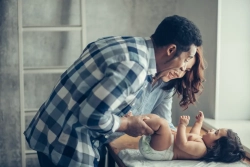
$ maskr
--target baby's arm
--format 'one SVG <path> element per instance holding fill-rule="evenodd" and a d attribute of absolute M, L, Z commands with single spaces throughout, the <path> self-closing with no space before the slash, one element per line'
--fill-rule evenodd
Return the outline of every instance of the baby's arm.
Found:
<path fill-rule="evenodd" d="M 158 116 L 154 114 L 148 114 L 147 116 L 151 119 L 146 119 L 144 120 L 147 125 L 156 132 L 152 135 L 151 136 L 150 146 L 155 150 L 160 151 L 168 149 L 171 146 L 172 142 L 172 136 L 171 130 L 169 126 L 167 121 L 163 118 L 161 118 Z"/>
<path fill-rule="evenodd" d="M 199 111 L 199 113 L 196 117 L 196 121 L 190 132 L 191 133 L 197 134 L 200 135 L 201 128 L 203 123 L 204 117 L 204 115 L 202 111 Z"/>
<path fill-rule="evenodd" d="M 190 118 L 189 116 L 181 116 L 180 119 L 178 127 L 176 139 L 176 143 L 179 149 L 187 153 L 196 157 L 202 157 L 206 151 L 206 147 L 202 141 L 201 142 L 195 141 L 188 141 L 187 139 L 186 130 L 186 126 L 188 125 Z"/>

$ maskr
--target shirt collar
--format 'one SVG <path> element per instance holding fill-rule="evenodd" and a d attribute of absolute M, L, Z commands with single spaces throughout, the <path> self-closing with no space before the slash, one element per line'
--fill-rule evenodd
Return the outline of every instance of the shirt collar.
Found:
<path fill-rule="evenodd" d="M 155 56 L 155 52 L 154 48 L 153 43 L 150 37 L 146 37 L 145 40 L 148 50 L 149 54 L 148 55 L 148 64 L 149 62 L 148 70 L 147 74 L 153 77 L 155 76 L 156 72 L 156 63 Z"/>

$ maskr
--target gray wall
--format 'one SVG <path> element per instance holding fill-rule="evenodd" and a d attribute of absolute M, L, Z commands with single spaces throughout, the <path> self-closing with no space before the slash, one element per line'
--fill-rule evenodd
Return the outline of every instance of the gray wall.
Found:
<path fill-rule="evenodd" d="M 88 42 L 95 40 L 100 37 L 104 36 L 115 35 L 121 35 L 144 36 L 150 36 L 154 32 L 156 27 L 165 17 L 173 14 L 176 10 L 176 0 L 159 0 L 155 1 L 149 0 L 107 0 L 103 1 L 99 0 L 86 1 L 87 39 Z"/>
<path fill-rule="evenodd" d="M 173 106 L 173 122 L 177 125 L 180 115 L 191 115 L 190 125 L 194 124 L 194 117 L 197 113 L 200 110 L 204 112 L 205 117 L 210 118 L 215 118 L 215 96 L 216 74 L 215 76 L 216 70 L 216 65 L 217 43 L 217 20 L 218 0 L 191 0 L 185 1 L 181 0 L 177 0 L 176 7 L 176 14 L 184 16 L 191 20 L 197 25 L 201 32 L 203 37 L 204 56 L 207 63 L 207 68 L 205 74 L 206 81 L 204 84 L 204 90 L 197 102 L 196 106 L 192 105 L 186 110 L 184 112 L 183 109 L 179 107 L 179 101 L 176 96 Z"/>
<path fill-rule="evenodd" d="M 0 167 L 21 167 L 21 144 L 20 140 L 21 138 L 20 125 L 19 92 L 19 80 L 18 57 L 18 47 L 17 14 L 17 5 L 16 1 L 5 0 L 1 0 L 0 3 L 0 128 Z"/>

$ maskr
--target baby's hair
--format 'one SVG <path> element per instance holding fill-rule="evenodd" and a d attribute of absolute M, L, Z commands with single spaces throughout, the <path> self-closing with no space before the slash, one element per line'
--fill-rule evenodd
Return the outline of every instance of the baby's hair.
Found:
<path fill-rule="evenodd" d="M 230 129 L 228 129 L 227 132 L 227 136 L 224 136 L 215 141 L 215 145 L 211 148 L 207 148 L 207 154 L 201 159 L 209 162 L 213 161 L 218 162 L 222 162 L 229 163 L 238 161 L 247 158 L 245 159 L 249 159 L 246 155 L 245 151 L 242 144 L 241 143 L 240 139 L 237 134 Z"/>

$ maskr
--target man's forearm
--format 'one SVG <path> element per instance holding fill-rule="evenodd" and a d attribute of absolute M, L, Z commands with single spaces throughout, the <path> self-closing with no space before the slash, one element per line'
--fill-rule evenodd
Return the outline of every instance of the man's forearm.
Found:
<path fill-rule="evenodd" d="M 120 120 L 120 127 L 115 131 L 120 132 L 125 132 L 127 130 L 128 124 L 128 118 L 124 117 L 121 117 Z"/>

